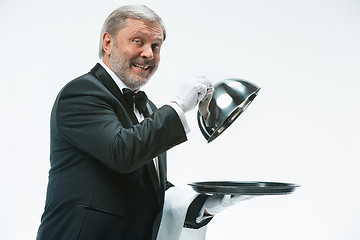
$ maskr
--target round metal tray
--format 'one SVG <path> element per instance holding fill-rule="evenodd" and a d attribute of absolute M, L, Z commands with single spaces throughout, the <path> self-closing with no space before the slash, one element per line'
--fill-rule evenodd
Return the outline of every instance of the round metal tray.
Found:
<path fill-rule="evenodd" d="M 199 193 L 210 194 L 215 194 L 238 195 L 274 195 L 289 194 L 293 192 L 298 185 L 289 183 L 273 182 L 260 182 L 244 181 L 240 182 L 234 181 L 212 181 L 208 182 L 198 182 L 188 183 L 195 191 Z"/>

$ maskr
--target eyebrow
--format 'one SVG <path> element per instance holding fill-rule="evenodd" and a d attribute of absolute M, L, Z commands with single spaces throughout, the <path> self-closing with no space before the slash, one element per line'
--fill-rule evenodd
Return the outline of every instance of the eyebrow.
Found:
<path fill-rule="evenodd" d="M 147 37 L 147 34 L 146 34 L 141 31 L 139 31 L 131 33 L 135 36 L 140 35 L 143 37 Z M 155 40 L 156 41 L 164 42 L 163 41 L 163 37 L 157 36 Z"/>

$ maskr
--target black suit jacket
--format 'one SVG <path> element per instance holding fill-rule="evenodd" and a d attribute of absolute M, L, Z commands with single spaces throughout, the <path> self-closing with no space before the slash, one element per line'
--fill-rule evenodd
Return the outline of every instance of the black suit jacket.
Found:
<path fill-rule="evenodd" d="M 166 105 L 158 109 L 149 101 L 153 114 L 139 124 L 133 112 L 115 83 L 102 66 L 98 63 L 90 72 L 68 83 L 60 92 L 54 104 L 51 115 L 51 141 L 49 178 L 45 208 L 37 236 L 37 240 L 70 240 L 74 239 L 85 240 L 156 239 L 161 219 L 165 190 L 172 185 L 167 181 L 166 170 L 166 150 L 186 140 L 186 135 L 180 120 L 174 109 Z M 157 155 L 159 160 L 160 178 L 160 183 L 152 160 Z"/>

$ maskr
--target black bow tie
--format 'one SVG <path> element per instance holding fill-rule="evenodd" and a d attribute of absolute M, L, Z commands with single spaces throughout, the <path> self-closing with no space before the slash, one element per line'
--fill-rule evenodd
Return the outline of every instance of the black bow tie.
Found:
<path fill-rule="evenodd" d="M 131 107 L 135 106 L 141 114 L 142 114 L 146 117 L 150 115 L 149 114 L 147 107 L 147 101 L 148 99 L 145 93 L 146 92 L 140 91 L 136 92 L 136 93 L 132 91 L 133 90 L 127 88 L 123 88 L 123 93 Z"/>

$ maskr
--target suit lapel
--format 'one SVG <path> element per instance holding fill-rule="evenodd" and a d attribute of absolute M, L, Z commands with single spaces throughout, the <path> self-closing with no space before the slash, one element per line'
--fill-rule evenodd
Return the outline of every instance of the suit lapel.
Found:
<path fill-rule="evenodd" d="M 162 161 L 163 163 L 163 154 L 161 154 L 158 156 L 159 172 L 159 178 L 153 161 L 150 161 L 147 165 L 148 170 L 157 196 L 160 201 L 162 199 L 161 194 L 162 193 L 165 191 L 165 181 L 163 180 L 164 178 L 164 173 L 162 173 L 163 166 Z M 154 109 L 155 111 L 156 109 L 156 108 L 154 104 L 149 104 L 148 102 L 147 108 L 148 106 L 149 115 L 152 115 Z"/>
<path fill-rule="evenodd" d="M 151 161 L 148 163 L 146 165 L 147 168 L 157 197 L 160 203 L 162 201 L 163 197 L 164 196 L 162 196 L 165 191 L 165 179 L 166 175 L 164 163 L 165 160 L 162 155 L 160 155 L 158 156 L 159 166 L 159 177 L 158 176 L 153 161 Z"/>
<path fill-rule="evenodd" d="M 115 82 L 103 67 L 98 63 L 97 63 L 93 69 L 91 71 L 104 86 L 122 103 L 122 105 L 126 110 L 133 124 L 137 124 L 139 122 L 138 121 L 134 113 L 132 108 L 129 105 L 119 88 Z"/>
<path fill-rule="evenodd" d="M 154 186 L 155 190 L 158 191 L 160 187 L 159 179 L 156 171 L 155 166 L 153 162 L 154 161 L 151 161 L 146 164 L 146 165 L 148 169 L 150 177 Z"/>
<path fill-rule="evenodd" d="M 166 173 L 167 169 L 166 164 L 166 159 L 165 154 L 167 153 L 162 153 L 164 154 L 159 155 L 158 160 L 159 158 L 159 166 L 160 182 L 160 186 L 162 191 L 164 192 L 166 187 L 165 185 L 166 183 Z"/>
<path fill-rule="evenodd" d="M 100 82 L 118 99 L 126 110 L 133 124 L 137 124 L 138 121 L 132 109 L 125 98 L 115 82 L 103 67 L 98 63 L 91 71 L 92 74 L 95 75 Z M 165 175 L 163 163 L 164 159 L 160 154 L 159 159 L 160 182 L 156 171 L 155 166 L 152 160 L 146 164 L 146 168 L 147 168 L 158 199 L 161 200 L 161 195 L 165 190 Z M 148 108 L 150 116 L 155 108 L 156 109 L 155 105 L 151 104 L 151 107 L 148 103 Z"/>

